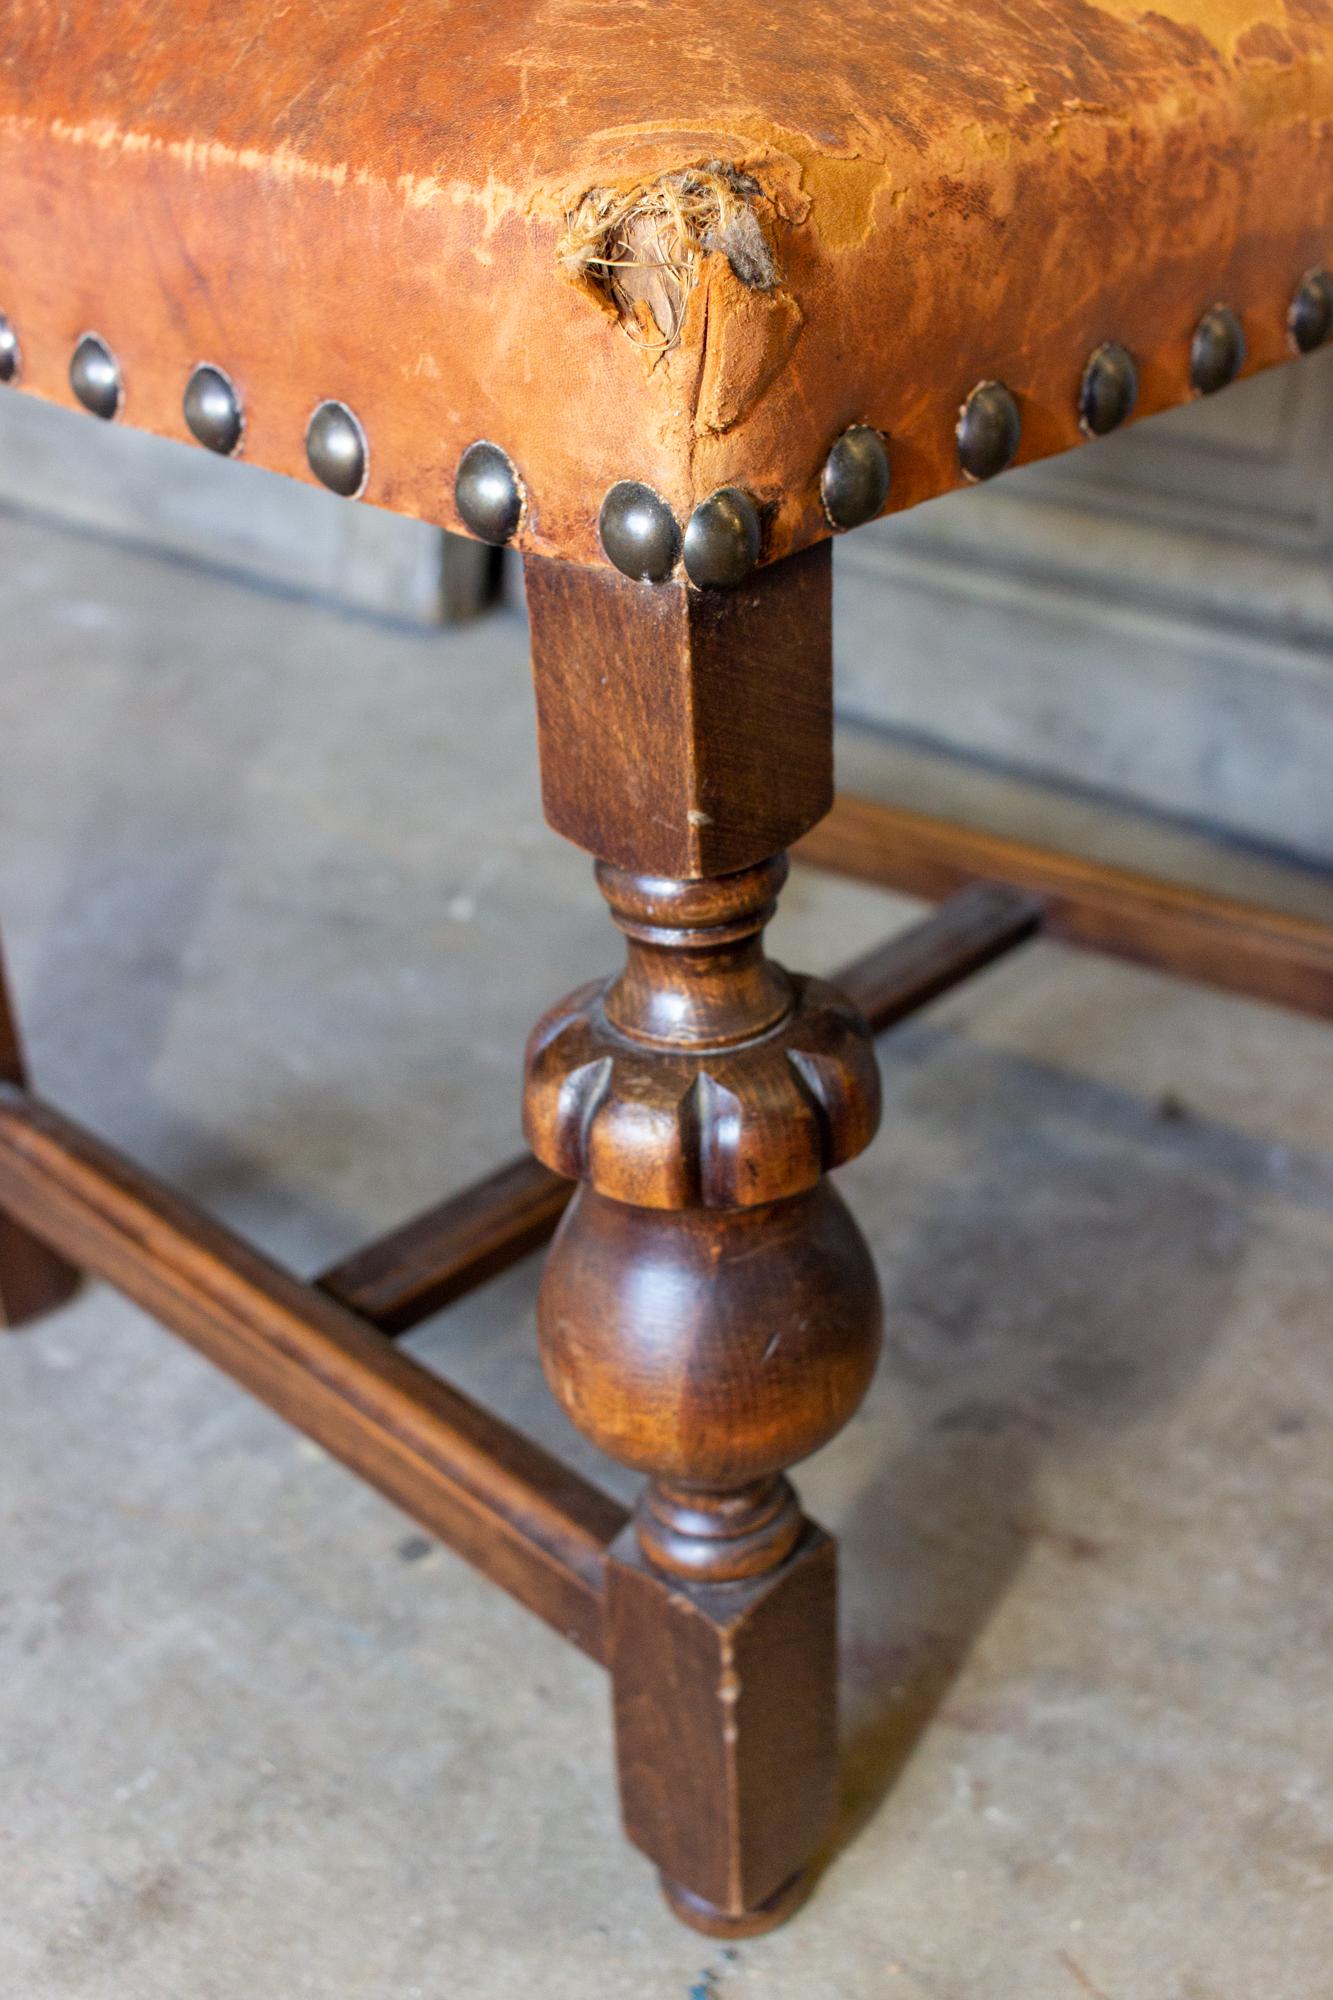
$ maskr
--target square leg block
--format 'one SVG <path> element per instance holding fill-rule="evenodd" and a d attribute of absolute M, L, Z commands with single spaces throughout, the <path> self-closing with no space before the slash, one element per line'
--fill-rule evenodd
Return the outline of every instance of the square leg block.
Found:
<path fill-rule="evenodd" d="M 690 1585 L 664 1576 L 647 1564 L 631 1527 L 618 1536 L 608 1556 L 607 1630 L 622 1808 L 627 1835 L 660 1869 L 673 1902 L 683 1896 L 738 1920 L 757 1911 L 800 1875 L 829 1829 L 837 1796 L 836 1549 L 830 1537 L 811 1525 L 793 1554 L 771 1575 L 734 1584 Z"/>

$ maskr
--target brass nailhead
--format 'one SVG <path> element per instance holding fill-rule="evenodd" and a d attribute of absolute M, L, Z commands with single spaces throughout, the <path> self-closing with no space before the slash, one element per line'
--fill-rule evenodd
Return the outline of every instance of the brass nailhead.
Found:
<path fill-rule="evenodd" d="M 460 460 L 455 482 L 455 503 L 466 526 L 484 542 L 501 546 L 510 540 L 520 524 L 524 502 L 523 487 L 513 463 L 501 448 L 483 439 L 469 446 Z"/>
<path fill-rule="evenodd" d="M 747 577 L 758 563 L 762 538 L 760 518 L 752 498 L 739 487 L 723 487 L 695 507 L 686 528 L 683 549 L 685 571 L 691 582 L 700 589 L 734 587 Z"/>
<path fill-rule="evenodd" d="M 974 481 L 983 481 L 1001 472 L 1012 462 L 1020 443 L 1021 421 L 1016 401 L 1007 386 L 997 381 L 985 381 L 974 388 L 960 410 L 956 430 L 959 463 L 966 477 Z"/>
<path fill-rule="evenodd" d="M 201 364 L 192 373 L 183 398 L 183 414 L 188 428 L 198 442 L 220 455 L 232 456 L 240 446 L 244 429 L 244 416 L 239 396 L 232 381 L 222 370 L 211 364 Z"/>
<path fill-rule="evenodd" d="M 1291 343 L 1298 352 L 1304 354 L 1312 352 L 1327 341 L 1333 332 L 1333 278 L 1327 270 L 1315 269 L 1305 273 L 1293 296 L 1287 313 L 1287 326 Z"/>
<path fill-rule="evenodd" d="M 16 331 L 8 318 L 0 313 L 0 383 L 9 384 L 17 380 L 21 369 L 21 351 Z"/>
<path fill-rule="evenodd" d="M 83 407 L 103 420 L 113 420 L 119 412 L 123 399 L 123 386 L 119 364 L 106 342 L 97 333 L 84 334 L 76 346 L 70 363 L 69 378 L 72 392 Z"/>
<path fill-rule="evenodd" d="M 662 582 L 669 578 L 679 558 L 681 542 L 679 527 L 669 506 L 654 490 L 640 481 L 625 480 L 615 483 L 606 493 L 599 515 L 599 534 L 605 553 L 616 568 L 635 581 Z"/>
<path fill-rule="evenodd" d="M 820 490 L 824 512 L 831 526 L 839 530 L 851 529 L 873 519 L 883 508 L 890 490 L 891 469 L 888 451 L 882 434 L 867 425 L 854 425 L 843 432 L 830 449 L 821 474 Z"/>
<path fill-rule="evenodd" d="M 1095 349 L 1086 365 L 1079 392 L 1078 411 L 1080 426 L 1088 437 L 1101 437 L 1114 430 L 1131 415 L 1137 399 L 1138 381 L 1136 364 L 1127 350 L 1117 342 L 1107 342 Z"/>
<path fill-rule="evenodd" d="M 1246 357 L 1246 343 L 1242 327 L 1234 311 L 1226 305 L 1215 305 L 1202 315 L 1192 338 L 1190 358 L 1190 382 L 1195 394 L 1202 396 L 1214 394 L 1232 382 L 1241 370 Z"/>
<path fill-rule="evenodd" d="M 326 487 L 344 497 L 356 497 L 365 487 L 368 464 L 368 447 L 360 422 L 348 406 L 338 401 L 328 400 L 318 405 L 309 422 L 306 441 L 308 463 L 313 473 Z"/>

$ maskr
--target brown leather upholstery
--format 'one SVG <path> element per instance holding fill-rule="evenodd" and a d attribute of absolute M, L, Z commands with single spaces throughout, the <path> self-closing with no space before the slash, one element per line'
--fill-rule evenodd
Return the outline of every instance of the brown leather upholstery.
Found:
<path fill-rule="evenodd" d="M 527 483 L 524 547 L 598 562 L 597 507 L 613 480 L 640 477 L 667 497 L 680 517 L 719 484 L 745 485 L 765 507 L 768 557 L 826 534 L 817 485 L 828 444 L 853 421 L 879 426 L 892 440 L 894 508 L 959 484 L 953 432 L 960 399 L 981 378 L 1003 379 L 1020 399 L 1024 460 L 1078 443 L 1075 396 L 1089 350 L 1115 338 L 1138 358 L 1141 415 L 1186 399 L 1190 333 L 1201 311 L 1223 300 L 1242 317 L 1250 372 L 1287 356 L 1286 304 L 1305 270 L 1333 260 L 1333 0 L 724 0 L 327 0 L 312 6 L 192 0 L 10 0 L 0 24 L 0 309 L 18 329 L 24 389 L 67 403 L 70 349 L 88 328 L 103 334 L 122 362 L 125 422 L 181 438 L 184 382 L 203 359 L 227 369 L 245 396 L 247 457 L 302 478 L 308 413 L 325 396 L 351 404 L 370 438 L 369 501 L 453 526 L 458 455 L 479 436 L 505 446 Z M 626 326 L 594 280 L 561 263 L 570 217 L 591 188 L 607 203 L 683 168 L 711 162 L 733 169 L 774 268 L 738 276 L 723 249 L 702 251 L 675 345 L 664 350 L 644 309 Z"/>

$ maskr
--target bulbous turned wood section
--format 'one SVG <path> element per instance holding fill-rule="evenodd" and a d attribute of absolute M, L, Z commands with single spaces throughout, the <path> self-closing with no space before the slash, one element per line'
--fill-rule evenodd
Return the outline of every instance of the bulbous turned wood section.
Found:
<path fill-rule="evenodd" d="M 787 870 L 781 856 L 712 880 L 670 880 L 599 864 L 598 881 L 628 945 L 620 975 L 582 989 L 547 1015 L 529 1041 L 524 1120 L 532 1149 L 547 1166 L 582 1181 L 549 1250 L 537 1306 L 541 1359 L 554 1394 L 577 1428 L 615 1460 L 649 1475 L 632 1525 L 608 1553 L 607 1639 L 626 1830 L 658 1865 L 672 1909 L 696 1927 L 727 1937 L 778 1924 L 801 1900 L 803 1873 L 827 1826 L 837 1785 L 833 1546 L 804 1519 L 784 1472 L 834 1436 L 856 1409 L 871 1379 L 880 1341 L 880 1300 L 872 1259 L 855 1221 L 824 1175 L 867 1145 L 879 1121 L 879 1078 L 869 1029 L 850 1002 L 825 982 L 791 975 L 766 958 L 761 937 Z"/>
<path fill-rule="evenodd" d="M 873 1266 L 859 1228 L 822 1175 L 865 1147 L 879 1122 L 880 1080 L 869 1029 L 848 1001 L 823 982 L 792 976 L 766 958 L 761 937 L 787 870 L 782 855 L 725 877 L 693 882 L 638 876 L 602 863 L 597 877 L 628 947 L 620 976 L 581 990 L 539 1023 L 529 1043 L 524 1117 L 533 1152 L 551 1168 L 583 1182 L 549 1250 L 538 1306 L 540 1350 L 551 1389 L 577 1427 L 610 1456 L 651 1476 L 638 1516 L 641 1545 L 660 1569 L 702 1580 L 731 1581 L 769 1569 L 796 1545 L 802 1518 L 781 1473 L 835 1435 L 863 1397 L 878 1353 L 880 1306 Z"/>
<path fill-rule="evenodd" d="M 832 1438 L 856 1410 L 871 1380 L 880 1341 L 880 1301 L 873 1264 L 859 1228 L 833 1187 L 824 1183 L 789 1200 L 749 1209 L 663 1213 L 615 1202 L 586 1187 L 574 1198 L 548 1254 L 538 1306 L 542 1359 L 552 1390 L 575 1426 L 610 1457 L 653 1476 L 637 1514 L 641 1541 L 656 1565 L 675 1574 L 721 1581 L 765 1570 L 796 1544 L 801 1518 L 782 1473 Z"/>
<path fill-rule="evenodd" d="M 628 942 L 627 966 L 618 978 L 582 988 L 550 1012 L 536 1028 L 528 1047 L 525 1123 L 532 1150 L 548 1167 L 619 1201 L 654 1209 L 746 1209 L 812 1189 L 824 1173 L 858 1154 L 875 1134 L 880 1108 L 879 1075 L 869 1030 L 849 1002 L 824 981 L 790 975 L 765 957 L 761 937 L 787 870 L 784 856 L 751 869 L 709 882 L 673 882 L 599 866 L 598 881 Z"/>
<path fill-rule="evenodd" d="M 793 976 L 765 956 L 763 933 L 788 870 L 784 855 L 713 881 L 677 882 L 598 865 L 597 882 L 626 941 L 625 970 L 554 1007 L 528 1041 L 523 1123 L 538 1161 L 582 1182 L 550 1245 L 538 1303 L 540 1350 L 552 1392 L 577 1429 L 617 1462 L 651 1475 L 637 1521 L 643 1548 L 664 1571 L 722 1582 L 766 1570 L 796 1545 L 801 1517 L 781 1474 L 836 1435 L 866 1392 L 879 1348 L 879 1287 L 862 1232 L 823 1175 L 866 1146 L 879 1123 L 879 1070 L 868 1024 L 832 985 Z"/>

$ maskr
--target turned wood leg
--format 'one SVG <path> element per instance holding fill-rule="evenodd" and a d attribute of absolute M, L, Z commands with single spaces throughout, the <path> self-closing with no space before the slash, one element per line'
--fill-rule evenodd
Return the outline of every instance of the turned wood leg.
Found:
<path fill-rule="evenodd" d="M 745 592 L 709 598 L 674 584 L 652 589 L 548 564 L 528 565 L 547 816 L 600 855 L 597 879 L 628 945 L 624 970 L 561 1003 L 535 1029 L 526 1058 L 525 1127 L 538 1158 L 581 1184 L 549 1252 L 538 1307 L 542 1359 L 553 1391 L 577 1427 L 613 1458 L 648 1475 L 634 1519 L 610 1551 L 606 1630 L 626 1831 L 658 1866 L 673 1909 L 715 1935 L 743 1935 L 777 1923 L 794 1907 L 831 1819 L 837 1783 L 834 1545 L 803 1517 L 785 1471 L 837 1433 L 865 1394 L 879 1346 L 880 1306 L 873 1264 L 855 1221 L 823 1175 L 869 1143 L 879 1116 L 878 1073 L 868 1028 L 848 1002 L 824 982 L 791 976 L 765 956 L 762 935 L 787 869 L 767 844 L 798 833 L 825 809 L 829 785 L 827 566 L 817 557 L 761 573 Z"/>
<path fill-rule="evenodd" d="M 80 1274 L 6 1215 L 0 1213 L 0 1330 L 13 1329 L 63 1304 L 77 1287 Z M 25 1074 L 16 1018 L 8 990 L 2 953 L 0 953 L 0 1081 L 23 1085 Z"/>

